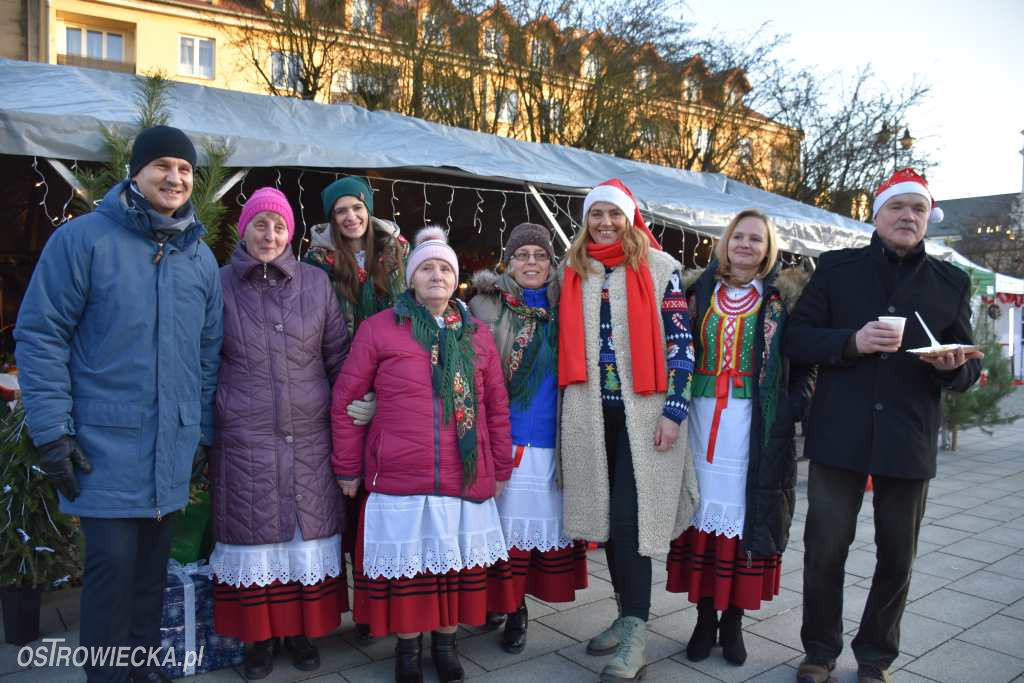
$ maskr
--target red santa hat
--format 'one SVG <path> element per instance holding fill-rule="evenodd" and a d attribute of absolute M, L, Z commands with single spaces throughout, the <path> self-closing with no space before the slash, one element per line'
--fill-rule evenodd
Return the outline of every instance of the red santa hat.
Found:
<path fill-rule="evenodd" d="M 872 218 L 875 217 L 886 201 L 895 196 L 903 194 L 915 194 L 923 196 L 928 199 L 931 204 L 931 210 L 928 221 L 934 223 L 942 222 L 944 215 L 942 209 L 937 207 L 934 199 L 928 188 L 927 180 L 911 168 L 904 168 L 897 171 L 880 185 L 876 193 L 873 205 Z"/>
<path fill-rule="evenodd" d="M 597 202 L 604 202 L 612 204 L 618 208 L 627 216 L 632 216 L 633 226 L 645 234 L 649 240 L 652 247 L 660 251 L 661 245 L 651 232 L 645 222 L 638 207 L 637 201 L 627 186 L 617 178 L 612 178 L 594 187 L 585 197 L 583 209 L 583 220 L 586 225 L 586 218 L 592 205 Z"/>

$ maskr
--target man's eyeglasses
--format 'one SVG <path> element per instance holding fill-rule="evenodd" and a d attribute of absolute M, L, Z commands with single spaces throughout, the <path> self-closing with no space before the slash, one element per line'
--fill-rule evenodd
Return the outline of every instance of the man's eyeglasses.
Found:
<path fill-rule="evenodd" d="M 513 254 L 511 258 L 520 263 L 527 263 L 532 259 L 538 263 L 545 263 L 550 261 L 550 258 L 546 251 L 532 252 L 522 252 L 518 251 Z"/>

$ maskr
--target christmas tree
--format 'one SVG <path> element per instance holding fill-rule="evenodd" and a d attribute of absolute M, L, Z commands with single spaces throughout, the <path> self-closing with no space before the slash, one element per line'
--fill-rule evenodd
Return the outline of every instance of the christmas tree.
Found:
<path fill-rule="evenodd" d="M 70 517 L 59 512 L 56 492 L 37 464 L 38 456 L 28 434 L 23 405 L 19 402 L 0 419 L 0 521 L 0 588 L 56 587 L 80 576 L 82 571 L 79 549 L 80 530 Z"/>
<path fill-rule="evenodd" d="M 1013 422 L 1022 415 L 1003 415 L 1000 405 L 1003 399 L 1015 390 L 1013 379 L 1011 360 L 1003 355 L 1002 348 L 996 337 L 990 321 L 983 315 L 979 315 L 975 328 L 975 339 L 979 347 L 985 354 L 982 364 L 982 379 L 966 392 L 944 391 L 942 400 L 943 448 L 954 452 L 957 448 L 958 434 L 960 430 L 972 427 L 978 427 L 987 434 L 992 434 L 991 427 Z"/>
<path fill-rule="evenodd" d="M 135 97 L 137 112 L 134 124 L 135 131 L 129 136 L 104 126 L 102 131 L 108 162 L 91 169 L 77 168 L 76 176 L 81 188 L 76 194 L 76 208 L 79 213 L 91 211 L 95 202 L 101 199 L 108 190 L 127 176 L 135 133 L 143 129 L 157 125 L 168 125 L 170 119 L 168 93 L 171 83 L 161 72 L 138 79 Z M 223 241 L 221 253 L 231 254 L 236 236 L 235 231 L 223 231 L 223 224 L 227 209 L 221 201 L 222 188 L 228 176 L 227 162 L 231 155 L 230 147 L 206 144 L 201 147 L 206 157 L 206 164 L 196 169 L 191 200 L 197 217 L 206 229 L 205 242 L 217 253 L 219 244 Z"/>

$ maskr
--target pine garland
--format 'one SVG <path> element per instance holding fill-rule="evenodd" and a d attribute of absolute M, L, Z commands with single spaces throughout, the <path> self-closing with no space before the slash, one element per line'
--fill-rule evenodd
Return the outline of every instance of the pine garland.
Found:
<path fill-rule="evenodd" d="M 80 555 L 80 530 L 72 518 L 60 512 L 56 493 L 38 465 L 38 455 L 30 439 L 26 425 L 24 408 L 20 400 L 12 411 L 0 418 L 0 520 L 0 586 L 18 588 L 55 587 L 82 576 L 82 565 Z"/>

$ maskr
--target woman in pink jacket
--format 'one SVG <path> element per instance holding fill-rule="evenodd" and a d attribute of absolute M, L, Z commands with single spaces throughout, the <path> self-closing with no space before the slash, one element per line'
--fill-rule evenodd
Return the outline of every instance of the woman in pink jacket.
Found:
<path fill-rule="evenodd" d="M 457 654 L 456 631 L 458 624 L 483 624 L 487 606 L 487 567 L 508 558 L 495 498 L 512 474 L 512 449 L 507 396 L 499 356 L 488 328 L 471 318 L 464 304 L 451 298 L 458 281 L 458 261 L 439 227 L 420 231 L 405 274 L 410 289 L 398 297 L 395 307 L 369 317 L 359 328 L 348 359 L 333 390 L 332 416 L 334 471 L 344 494 L 354 497 L 363 481 L 368 493 L 358 530 L 354 571 L 355 621 L 369 624 L 373 636 L 397 633 L 396 681 L 421 682 L 421 633 L 432 630 L 431 654 L 441 682 L 462 681 L 463 671 Z M 376 413 L 370 425 L 356 425 L 346 411 L 346 405 L 370 391 L 376 391 Z"/>

